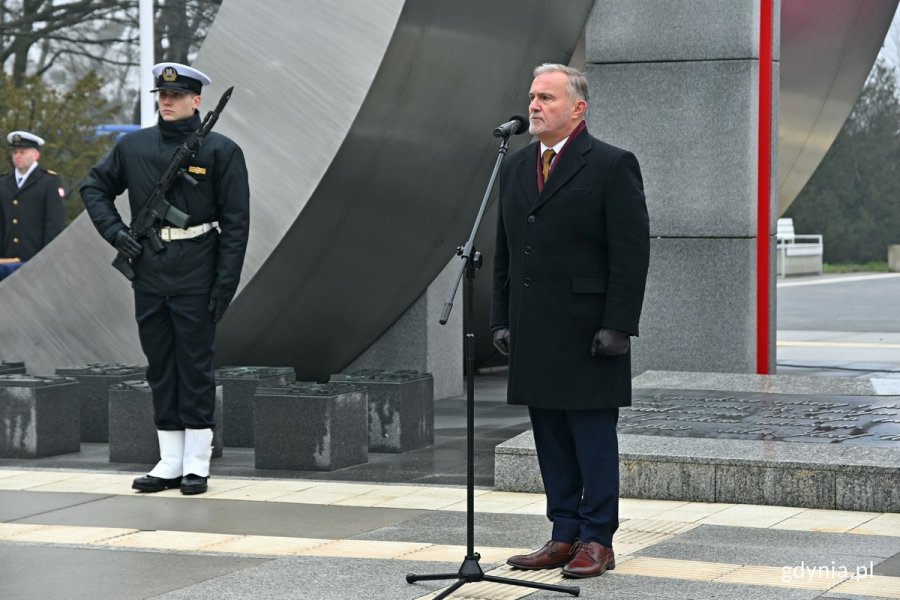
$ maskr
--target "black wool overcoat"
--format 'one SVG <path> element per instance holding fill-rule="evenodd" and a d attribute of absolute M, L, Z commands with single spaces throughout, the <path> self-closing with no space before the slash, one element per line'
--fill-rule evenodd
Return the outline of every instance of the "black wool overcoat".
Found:
<path fill-rule="evenodd" d="M 493 280 L 491 327 L 508 325 L 510 332 L 508 403 L 544 408 L 578 410 L 631 405 L 631 354 L 592 357 L 590 353 L 594 333 L 602 327 L 637 335 L 649 262 L 649 222 L 640 167 L 634 154 L 597 140 L 583 130 L 563 148 L 542 191 L 538 192 L 537 169 L 540 144 L 535 142 L 504 159 L 499 177 L 499 210 Z"/>
<path fill-rule="evenodd" d="M 65 208 L 64 204 L 65 192 L 59 177 L 56 173 L 37 166 L 28 177 L 20 189 L 16 184 L 15 171 L 0 176 L 0 257 L 18 258 L 24 261 L 29 260 L 61 232 L 65 226 Z"/>

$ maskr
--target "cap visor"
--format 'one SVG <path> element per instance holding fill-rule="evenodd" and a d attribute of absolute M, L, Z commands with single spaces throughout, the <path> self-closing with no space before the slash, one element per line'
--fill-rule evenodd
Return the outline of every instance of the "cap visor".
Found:
<path fill-rule="evenodd" d="M 149 90 L 152 92 L 156 92 L 162 90 L 170 90 L 183 93 L 187 93 L 200 94 L 200 90 L 194 89 L 187 86 L 173 83 L 174 84 L 159 84 L 156 88 Z"/>

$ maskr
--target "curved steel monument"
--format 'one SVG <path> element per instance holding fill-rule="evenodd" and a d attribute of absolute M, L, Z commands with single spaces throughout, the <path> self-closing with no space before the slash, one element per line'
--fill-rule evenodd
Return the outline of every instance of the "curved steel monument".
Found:
<path fill-rule="evenodd" d="M 490 131 L 511 114 L 525 112 L 532 67 L 543 62 L 569 62 L 594 3 L 590 0 L 567 0 L 564 11 L 543 0 L 375 0 L 364 2 L 275 1 L 255 4 L 225 0 L 195 65 L 213 77 L 202 113 L 227 86 L 235 85 L 235 94 L 216 128 L 241 143 L 250 168 L 252 227 L 242 285 L 233 305 L 218 329 L 218 360 L 224 364 L 292 365 L 304 379 L 322 379 L 344 367 L 378 338 L 417 299 L 467 237 L 498 147 Z M 60 366 L 97 361 L 143 362 L 134 323 L 130 285 L 110 266 L 113 253 L 83 214 L 54 242 L 0 286 L 0 358 L 25 360 L 31 372 L 46 373 Z M 780 181 L 782 212 L 815 169 L 845 119 L 872 64 L 897 2 L 852 0 L 782 0 Z M 482 298 L 489 287 L 487 272 L 478 283 Z M 617 3 L 597 1 L 607 11 Z M 513 144 L 528 142 L 522 135 Z"/>
<path fill-rule="evenodd" d="M 569 62 L 593 2 L 589 0 L 566 1 L 566 10 L 550 10 L 543 0 L 496 1 L 386 0 L 359 2 L 280 1 L 252 3 L 224 1 L 195 65 L 213 78 L 202 112 L 231 84 L 236 90 L 216 129 L 242 144 L 250 170 L 252 227 L 241 289 L 218 331 L 217 358 L 224 364 L 293 365 L 303 378 L 321 379 L 341 369 L 374 341 L 409 307 L 452 257 L 455 247 L 467 237 L 497 152 L 492 128 L 526 106 L 532 67 L 541 61 Z M 25 360 L 30 372 L 52 372 L 56 367 L 92 361 L 141 361 L 129 283 L 109 266 L 113 253 L 83 214 L 38 256 L 0 286 L 0 356 Z"/>
<path fill-rule="evenodd" d="M 858 97 L 887 33 L 898 4 L 896 0 L 867 1 L 863 0 L 782 0 L 780 50 L 781 57 L 778 132 L 778 215 L 783 214 L 804 187 L 835 139 Z"/>

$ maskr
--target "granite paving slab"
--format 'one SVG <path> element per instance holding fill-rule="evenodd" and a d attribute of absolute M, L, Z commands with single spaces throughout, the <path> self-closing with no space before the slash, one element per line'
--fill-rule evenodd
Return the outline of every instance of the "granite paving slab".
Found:
<path fill-rule="evenodd" d="M 268 502 L 254 503 L 250 511 L 242 501 L 223 500 L 192 502 L 190 498 L 141 496 L 116 496 L 60 509 L 21 519 L 16 522 L 62 525 L 121 527 L 145 530 L 167 530 L 233 534 L 246 534 L 316 538 L 347 538 L 413 517 L 421 512 L 412 509 L 365 508 L 311 504 Z"/>
<path fill-rule="evenodd" d="M 441 588 L 442 582 L 420 582 L 412 585 L 405 582 L 406 572 L 429 573 L 458 571 L 458 563 L 388 561 L 309 557 L 291 557 L 271 561 L 158 596 L 155 600 L 245 600 L 250 597 L 259 600 L 346 600 L 356 598 L 371 600 L 413 600 Z"/>
<path fill-rule="evenodd" d="M 403 541 L 465 546 L 467 542 L 466 517 L 464 512 L 431 511 L 360 535 L 355 539 Z M 480 546 L 534 548 L 539 548 L 548 541 L 551 530 L 551 524 L 545 516 L 492 513 L 476 513 L 475 520 L 474 538 L 476 549 Z"/>
<path fill-rule="evenodd" d="M 13 544 L 0 544 L 0 577 L 3 600 L 34 600 L 40 598 L 65 598 L 69 600 L 120 600 L 124 598 L 149 598 L 188 586 L 219 578 L 228 573 L 239 572 L 265 562 L 266 560 L 240 557 L 206 556 L 149 552 L 115 551 L 94 549 L 58 548 L 35 545 Z M 165 577 L 154 577 L 152 573 L 164 573 Z"/>
<path fill-rule="evenodd" d="M 720 600 L 727 598 L 746 600 L 811 600 L 820 596 L 821 592 L 815 591 L 779 588 L 775 589 L 771 587 L 688 580 L 659 577 L 642 577 L 619 574 L 614 571 L 599 577 L 578 580 L 577 584 L 581 590 L 580 598 L 593 599 L 689 600 Z M 549 592 L 538 592 L 528 596 L 528 600 L 558 600 L 571 597 Z"/>
<path fill-rule="evenodd" d="M 896 577 L 900 577 L 900 552 L 887 558 L 875 565 L 874 575 L 879 575 Z"/>
<path fill-rule="evenodd" d="M 11 522 L 78 505 L 94 502 L 106 497 L 102 495 L 78 493 L 27 492 L 0 490 L 0 522 Z"/>
<path fill-rule="evenodd" d="M 859 568 L 865 568 L 870 575 L 882 561 L 900 552 L 900 538 L 881 536 L 855 535 L 713 525 L 702 525 L 672 539 L 638 551 L 635 555 L 723 563 L 765 565 L 791 569 L 805 565 L 812 566 L 845 567 L 852 574 Z"/>

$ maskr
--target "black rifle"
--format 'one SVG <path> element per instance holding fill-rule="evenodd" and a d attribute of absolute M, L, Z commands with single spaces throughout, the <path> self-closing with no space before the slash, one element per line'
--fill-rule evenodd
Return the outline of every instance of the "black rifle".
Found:
<path fill-rule="evenodd" d="M 185 171 L 185 167 L 190 158 L 198 151 L 205 136 L 210 132 L 228 101 L 233 90 L 233 85 L 223 93 L 215 109 L 207 113 L 200 127 L 182 144 L 176 148 L 170 161 L 155 187 L 139 212 L 132 218 L 129 233 L 138 241 L 147 237 L 155 254 L 166 250 L 158 230 L 165 221 L 184 230 L 191 216 L 175 207 L 166 199 L 166 195 L 179 176 L 193 186 L 198 182 Z M 133 280 L 135 276 L 130 259 L 120 251 L 111 264 L 129 280 Z"/>

